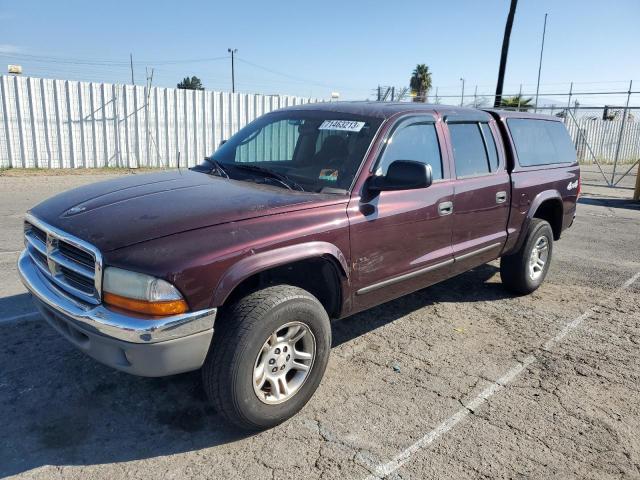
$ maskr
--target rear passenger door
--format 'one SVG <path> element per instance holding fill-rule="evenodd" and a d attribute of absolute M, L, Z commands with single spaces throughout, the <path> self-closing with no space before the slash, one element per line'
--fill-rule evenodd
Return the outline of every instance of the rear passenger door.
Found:
<path fill-rule="evenodd" d="M 447 119 L 450 143 L 455 168 L 452 245 L 455 260 L 454 269 L 456 273 L 497 258 L 507 237 L 507 226 L 510 204 L 510 178 L 507 172 L 502 149 L 496 145 L 497 129 L 492 119 L 483 120 Z"/>

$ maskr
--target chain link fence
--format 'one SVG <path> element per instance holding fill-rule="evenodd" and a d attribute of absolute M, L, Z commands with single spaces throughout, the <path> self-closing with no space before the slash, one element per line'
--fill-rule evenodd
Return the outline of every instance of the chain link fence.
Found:
<path fill-rule="evenodd" d="M 578 159 L 581 164 L 594 165 L 599 169 L 609 186 L 616 186 L 623 177 L 633 171 L 640 159 L 640 107 L 633 105 L 634 97 L 640 99 L 640 91 L 633 91 L 633 82 L 629 82 L 628 90 L 595 91 L 575 91 L 573 82 L 566 92 L 531 93 L 523 92 L 522 88 L 516 93 L 502 95 L 502 109 L 544 114 L 562 118 L 570 134 L 577 152 Z M 495 93 L 478 93 L 478 87 L 465 91 L 461 84 L 460 94 L 442 93 L 443 89 L 436 87 L 431 90 L 430 95 L 421 97 L 414 95 L 407 88 L 391 87 L 377 87 L 377 97 L 382 101 L 388 101 L 392 98 L 397 101 L 425 101 L 430 103 L 456 105 L 478 108 L 493 108 Z M 608 165 L 613 168 L 602 169 L 602 165 Z"/>

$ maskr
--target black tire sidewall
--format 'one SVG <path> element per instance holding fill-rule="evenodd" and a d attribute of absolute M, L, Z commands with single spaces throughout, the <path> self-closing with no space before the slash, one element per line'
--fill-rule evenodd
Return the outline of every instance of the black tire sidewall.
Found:
<path fill-rule="evenodd" d="M 305 296 L 296 296 L 279 303 L 268 311 L 247 333 L 235 353 L 232 365 L 218 365 L 217 368 L 233 368 L 231 391 L 234 405 L 243 422 L 261 428 L 266 428 L 278 424 L 297 413 L 309 400 L 319 385 L 327 365 L 331 344 L 331 331 L 328 315 L 316 299 Z M 271 333 L 286 324 L 297 320 L 307 325 L 315 337 L 316 353 L 312 367 L 306 380 L 298 392 L 285 402 L 273 405 L 262 402 L 257 396 L 253 388 L 253 375 L 255 363 L 258 353 Z"/>

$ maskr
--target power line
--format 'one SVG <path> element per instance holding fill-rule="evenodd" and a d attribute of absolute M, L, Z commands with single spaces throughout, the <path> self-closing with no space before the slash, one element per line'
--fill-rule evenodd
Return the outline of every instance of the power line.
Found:
<path fill-rule="evenodd" d="M 262 70 L 278 75 L 288 78 L 296 80 L 296 81 L 309 84 L 309 83 L 324 87 L 331 88 L 331 86 L 317 82 L 292 75 L 269 68 L 249 61 L 239 57 L 236 57 L 237 60 L 241 62 Z"/>
<path fill-rule="evenodd" d="M 116 66 L 129 67 L 130 62 L 104 59 L 87 59 L 68 57 L 61 57 L 38 55 L 0 53 L 0 57 L 22 60 L 27 60 L 40 63 L 83 65 L 100 66 Z M 186 59 L 164 60 L 141 60 L 134 62 L 134 64 L 141 65 L 147 64 L 160 65 L 185 64 L 192 63 L 198 63 L 216 61 L 228 59 L 230 56 L 221 56 L 217 57 L 213 57 Z"/>
<path fill-rule="evenodd" d="M 157 65 L 169 65 L 178 64 L 197 63 L 217 61 L 226 60 L 230 57 L 227 55 L 223 56 L 202 58 L 182 60 L 172 60 L 162 61 L 144 60 L 139 63 L 143 63 Z"/>
<path fill-rule="evenodd" d="M 73 56 L 36 55 L 30 54 L 0 53 L 0 57 L 22 61 L 29 65 L 30 74 L 45 77 L 55 77 L 68 80 L 70 76 L 91 81 L 108 82 L 125 82 L 124 78 L 130 77 L 131 61 L 99 58 L 84 58 Z M 283 85 L 298 86 L 302 85 L 317 86 L 329 89 L 339 89 L 347 91 L 364 91 L 360 88 L 336 85 L 332 85 L 291 74 L 235 56 L 235 59 L 254 68 L 270 73 L 287 80 L 279 80 L 269 81 L 260 77 L 248 78 L 238 83 L 245 88 L 265 87 L 270 89 L 274 86 Z M 156 66 L 155 78 L 162 78 L 162 84 L 173 85 L 184 72 L 181 65 L 221 61 L 230 59 L 230 55 L 223 56 L 191 58 L 190 59 L 140 60 L 132 62 L 134 66 Z M 224 89 L 224 80 L 204 76 L 205 85 L 218 89 Z M 622 84 L 623 80 L 602 80 L 604 81 L 575 82 L 575 84 L 590 85 Z M 459 85 L 455 86 L 439 86 L 442 97 L 448 89 L 453 93 L 459 91 Z M 540 87 L 549 87 L 568 84 L 568 82 L 544 82 Z M 480 91 L 491 88 L 489 85 L 478 85 Z M 541 92 L 539 96 L 552 95 L 562 95 L 556 92 L 548 94 Z M 487 96 L 492 94 L 479 93 L 478 96 Z M 474 84 L 467 79 L 467 84 Z M 522 84 L 525 86 L 534 84 Z"/>
<path fill-rule="evenodd" d="M 330 89 L 335 88 L 340 88 L 344 90 L 355 90 L 357 88 L 349 87 L 345 87 L 337 85 L 331 85 L 297 76 L 289 74 L 261 65 L 255 63 L 242 58 L 236 56 L 236 59 L 241 62 L 262 70 L 281 76 L 292 79 L 305 84 L 310 84 Z"/>

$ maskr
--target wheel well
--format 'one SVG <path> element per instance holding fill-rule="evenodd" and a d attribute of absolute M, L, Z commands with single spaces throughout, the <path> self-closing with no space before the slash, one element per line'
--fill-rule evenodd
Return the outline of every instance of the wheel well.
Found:
<path fill-rule="evenodd" d="M 341 270 L 332 259 L 322 257 L 317 257 L 298 261 L 259 272 L 247 278 L 235 287 L 225 301 L 223 307 L 231 304 L 251 292 L 265 287 L 269 285 L 284 284 L 296 286 L 309 292 L 319 300 L 331 318 L 338 317 L 342 306 Z"/>
<path fill-rule="evenodd" d="M 554 240 L 559 240 L 562 228 L 562 220 L 563 210 L 561 201 L 555 199 L 551 199 L 543 202 L 537 209 L 533 217 L 545 220 L 550 224 L 553 231 Z"/>

